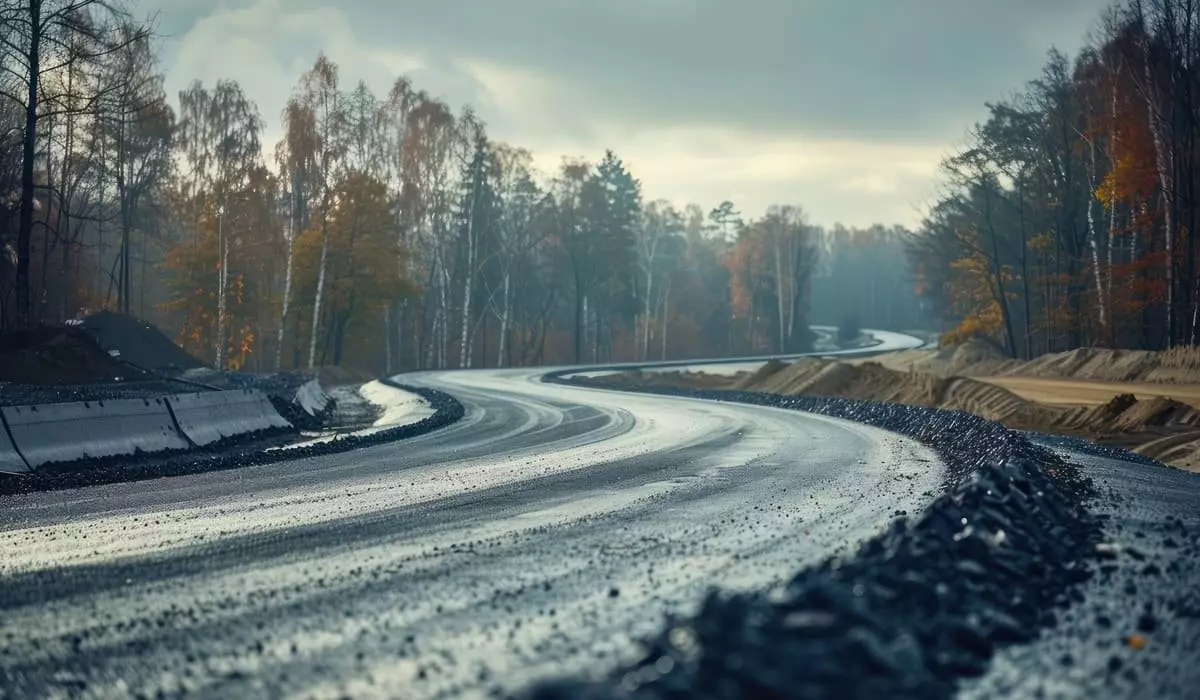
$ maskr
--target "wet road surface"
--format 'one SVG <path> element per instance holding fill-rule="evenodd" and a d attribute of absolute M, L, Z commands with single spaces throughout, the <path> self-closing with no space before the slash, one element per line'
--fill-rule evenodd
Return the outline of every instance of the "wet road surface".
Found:
<path fill-rule="evenodd" d="M 0 498 L 0 698 L 170 696 L 229 697 L 476 697 L 558 673 L 601 673 L 635 652 L 634 640 L 658 628 L 665 614 L 693 609 L 709 585 L 762 588 L 879 532 L 898 510 L 919 511 L 939 488 L 942 467 L 932 452 L 910 440 L 858 424 L 773 408 L 629 394 L 543 384 L 534 370 L 404 375 L 403 382 L 446 390 L 464 403 L 468 415 L 450 428 L 413 439 L 336 455 L 206 474 Z"/>

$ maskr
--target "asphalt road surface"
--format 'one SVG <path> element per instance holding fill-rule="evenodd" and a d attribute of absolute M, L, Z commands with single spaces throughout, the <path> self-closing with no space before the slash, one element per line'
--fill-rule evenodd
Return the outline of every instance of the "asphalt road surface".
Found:
<path fill-rule="evenodd" d="M 330 697 L 475 697 L 559 673 L 599 674 L 635 653 L 634 641 L 658 628 L 665 613 L 690 611 L 709 585 L 761 588 L 878 533 L 898 510 L 919 511 L 939 489 L 943 468 L 931 451 L 905 438 L 857 424 L 784 410 L 541 384 L 535 371 L 511 371 L 405 375 L 404 382 L 443 389 L 463 401 L 468 415 L 454 426 L 414 439 L 330 456 L 222 472 L 0 498 L 0 697 L 261 696 Z"/>

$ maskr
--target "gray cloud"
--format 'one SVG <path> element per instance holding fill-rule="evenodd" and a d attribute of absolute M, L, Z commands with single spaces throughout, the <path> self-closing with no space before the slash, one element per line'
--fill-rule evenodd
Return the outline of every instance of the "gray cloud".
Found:
<path fill-rule="evenodd" d="M 865 223 L 876 220 L 916 222 L 916 210 L 935 189 L 937 162 L 984 112 L 984 102 L 1002 97 L 1036 76 L 1052 43 L 1072 53 L 1107 0 L 448 0 L 143 0 L 143 9 L 160 12 L 169 90 L 179 89 L 192 79 L 237 78 L 259 105 L 271 128 L 299 75 L 322 49 L 341 65 L 346 87 L 361 78 L 382 93 L 400 72 L 455 107 L 473 104 L 498 138 L 531 148 L 551 164 L 561 155 L 597 156 L 610 146 L 646 171 L 647 196 L 671 195 L 705 202 L 735 195 L 750 213 L 773 201 L 811 202 L 817 219 Z"/>
<path fill-rule="evenodd" d="M 942 136 L 979 112 L 980 104 L 1016 87 L 1036 73 L 1051 40 L 1073 47 L 1107 0 L 570 0 L 526 0 L 455 2 L 351 0 L 340 5 L 366 42 L 540 69 L 555 79 L 567 103 L 651 125 L 689 123 L 730 125 L 827 137 L 864 138 L 917 138 Z"/>

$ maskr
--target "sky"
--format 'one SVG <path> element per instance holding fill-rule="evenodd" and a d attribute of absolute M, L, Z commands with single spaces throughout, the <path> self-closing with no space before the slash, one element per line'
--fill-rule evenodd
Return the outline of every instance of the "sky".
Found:
<path fill-rule="evenodd" d="M 136 12 L 155 17 L 170 98 L 197 78 L 208 86 L 223 78 L 236 79 L 258 106 L 268 124 L 264 141 L 270 149 L 280 136 L 279 115 L 300 76 L 323 50 L 339 66 L 342 84 L 349 89 L 360 79 L 382 96 L 401 74 L 457 109 L 471 104 L 495 139 L 531 150 L 541 171 L 551 174 L 565 156 L 598 159 L 611 147 L 642 182 L 645 199 L 699 204 L 707 210 L 728 199 L 747 217 L 760 216 L 772 203 L 801 205 L 815 224 L 861 226 L 877 223 L 917 226 L 939 189 L 939 161 L 963 143 L 972 124 L 985 117 L 985 103 L 1009 96 L 1038 74 L 1052 45 L 1072 55 L 1109 0 L 140 0 Z"/>

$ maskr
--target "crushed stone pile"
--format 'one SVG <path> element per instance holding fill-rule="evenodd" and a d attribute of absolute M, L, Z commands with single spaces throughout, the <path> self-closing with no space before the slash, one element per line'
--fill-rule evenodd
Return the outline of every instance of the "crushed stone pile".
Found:
<path fill-rule="evenodd" d="M 144 374 L 110 356 L 89 333 L 77 328 L 47 326 L 0 335 L 0 381 L 36 386 L 58 386 L 89 383 L 104 384 L 141 379 Z"/>
<path fill-rule="evenodd" d="M 79 327 L 87 331 L 106 352 L 115 350 L 120 353 L 120 359 L 146 369 L 157 371 L 178 371 L 206 367 L 205 363 L 186 352 L 150 323 L 131 316 L 106 311 L 102 311 L 81 320 Z"/>

